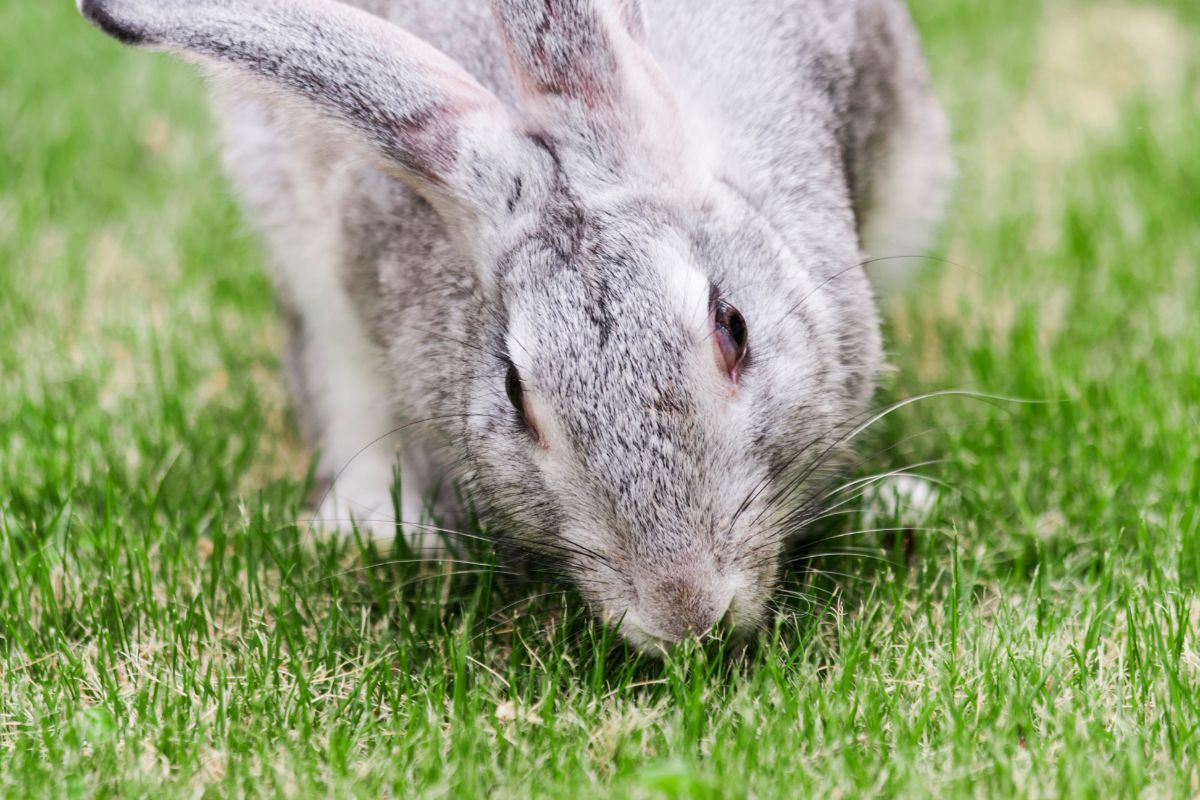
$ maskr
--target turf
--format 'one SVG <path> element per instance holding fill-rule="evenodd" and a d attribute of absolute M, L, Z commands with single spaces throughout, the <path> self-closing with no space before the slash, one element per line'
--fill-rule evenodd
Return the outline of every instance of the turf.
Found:
<path fill-rule="evenodd" d="M 224 190 L 199 80 L 188 69 L 159 56 L 127 52 L 82 25 L 68 2 L 9 2 L 0 6 L 0 602 L 0 786 L 7 796 L 440 796 L 444 797 L 1179 796 L 1200 794 L 1200 466 L 1200 138 L 1200 5 L 1188 0 L 1154 3 L 913 0 L 937 81 L 954 120 L 962 174 L 941 250 L 910 299 L 889 309 L 892 372 L 880 403 L 952 387 L 1046 402 L 1018 404 L 947 397 L 914 403 L 882 420 L 865 446 L 862 476 L 937 459 L 921 470 L 949 486 L 928 523 L 906 536 L 861 533 L 853 514 L 835 523 L 830 554 L 803 561 L 775 624 L 742 656 L 691 647 L 661 664 L 638 660 L 589 623 L 577 603 L 550 584 L 532 588 L 487 565 L 419 566 L 391 547 L 315 540 L 300 527 L 310 459 L 296 435 L 280 380 L 280 332 L 259 252 Z"/>

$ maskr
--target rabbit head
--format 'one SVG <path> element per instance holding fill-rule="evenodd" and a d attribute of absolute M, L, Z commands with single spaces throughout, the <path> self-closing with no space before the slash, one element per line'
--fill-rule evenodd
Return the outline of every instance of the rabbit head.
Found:
<path fill-rule="evenodd" d="M 344 140 L 425 196 L 476 269 L 482 305 L 463 344 L 462 429 L 455 431 L 479 497 L 529 547 L 563 566 L 595 609 L 638 646 L 652 648 L 712 630 L 752 630 L 764 617 L 786 539 L 814 497 L 812 477 L 843 442 L 842 432 L 870 397 L 881 356 L 877 322 L 843 185 L 817 177 L 802 211 L 785 219 L 769 210 L 771 187 L 727 157 L 719 134 L 670 82 L 645 45 L 646 29 L 639 0 L 493 0 L 492 6 L 519 90 L 519 103 L 505 105 L 444 54 L 381 19 L 329 0 L 79 0 L 82 11 L 95 25 L 128 44 L 175 50 L 260 84 L 263 90 L 319 110 L 343 131 Z"/>

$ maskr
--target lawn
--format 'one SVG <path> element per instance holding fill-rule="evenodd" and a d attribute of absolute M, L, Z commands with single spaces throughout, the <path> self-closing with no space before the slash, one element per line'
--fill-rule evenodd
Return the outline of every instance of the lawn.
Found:
<path fill-rule="evenodd" d="M 11 0 L 0 6 L 0 772 L 5 795 L 177 797 L 259 795 L 514 797 L 1197 796 L 1200 782 L 1200 2 L 1134 3 L 1105 0 L 913 0 L 937 81 L 954 121 L 961 176 L 939 252 L 911 297 L 888 308 L 890 372 L 880 403 L 951 388 L 1040 401 L 1024 403 L 946 397 L 916 402 L 887 417 L 864 442 L 861 476 L 914 465 L 946 486 L 938 509 L 908 535 L 862 533 L 859 516 L 839 517 L 819 558 L 805 554 L 775 623 L 740 657 L 693 647 L 661 663 L 637 659 L 599 630 L 561 588 L 510 577 L 479 552 L 477 565 L 420 566 L 393 547 L 313 538 L 303 524 L 310 464 L 281 387 L 281 332 L 259 250 L 225 192 L 199 78 L 167 58 L 125 51 L 85 26 L 67 0 Z"/>

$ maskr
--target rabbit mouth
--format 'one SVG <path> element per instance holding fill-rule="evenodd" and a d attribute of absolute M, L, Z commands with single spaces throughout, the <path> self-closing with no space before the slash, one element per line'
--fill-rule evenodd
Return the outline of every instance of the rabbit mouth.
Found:
<path fill-rule="evenodd" d="M 739 579 L 709 574 L 698 580 L 681 573 L 665 579 L 634 582 L 634 593 L 625 604 L 600 610 L 599 616 L 637 650 L 652 655 L 665 655 L 687 642 L 736 641 L 744 639 L 759 627 L 762 612 L 755 587 Z"/>
<path fill-rule="evenodd" d="M 729 608 L 716 620 L 703 627 L 692 627 L 685 624 L 680 633 L 669 633 L 662 628 L 653 627 L 639 616 L 628 612 L 621 621 L 618 629 L 629 642 L 641 651 L 656 654 L 666 654 L 690 639 L 702 642 L 718 639 L 735 637 L 746 630 L 737 624 L 732 608 Z M 670 627 L 679 628 L 678 624 Z"/>

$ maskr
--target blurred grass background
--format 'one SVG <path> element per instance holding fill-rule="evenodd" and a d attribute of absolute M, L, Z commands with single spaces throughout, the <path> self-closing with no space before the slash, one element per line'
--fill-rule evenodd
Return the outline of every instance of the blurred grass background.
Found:
<path fill-rule="evenodd" d="M 917 404 L 890 419 L 875 444 L 903 443 L 868 466 L 873 471 L 944 458 L 934 475 L 954 486 L 926 532 L 907 545 L 865 535 L 853 541 L 878 555 L 825 557 L 796 586 L 806 594 L 740 663 L 690 651 L 661 666 L 629 659 L 557 594 L 528 598 L 483 568 L 454 576 L 357 542 L 311 542 L 296 528 L 309 458 L 291 425 L 279 370 L 281 335 L 258 249 L 224 190 L 199 78 L 168 58 L 124 51 L 81 23 L 70 3 L 41 0 L 0 5 L 0 580 L 0 790 L 11 796 L 156 796 L 315 795 L 762 797 L 893 795 L 1106 797 L 1199 795 L 1200 473 L 1200 5 L 1191 2 L 913 0 L 935 76 L 954 122 L 962 175 L 940 253 L 911 299 L 888 310 L 893 374 L 882 400 L 953 387 L 1064 402 L 1008 407 L 945 399 Z"/>

